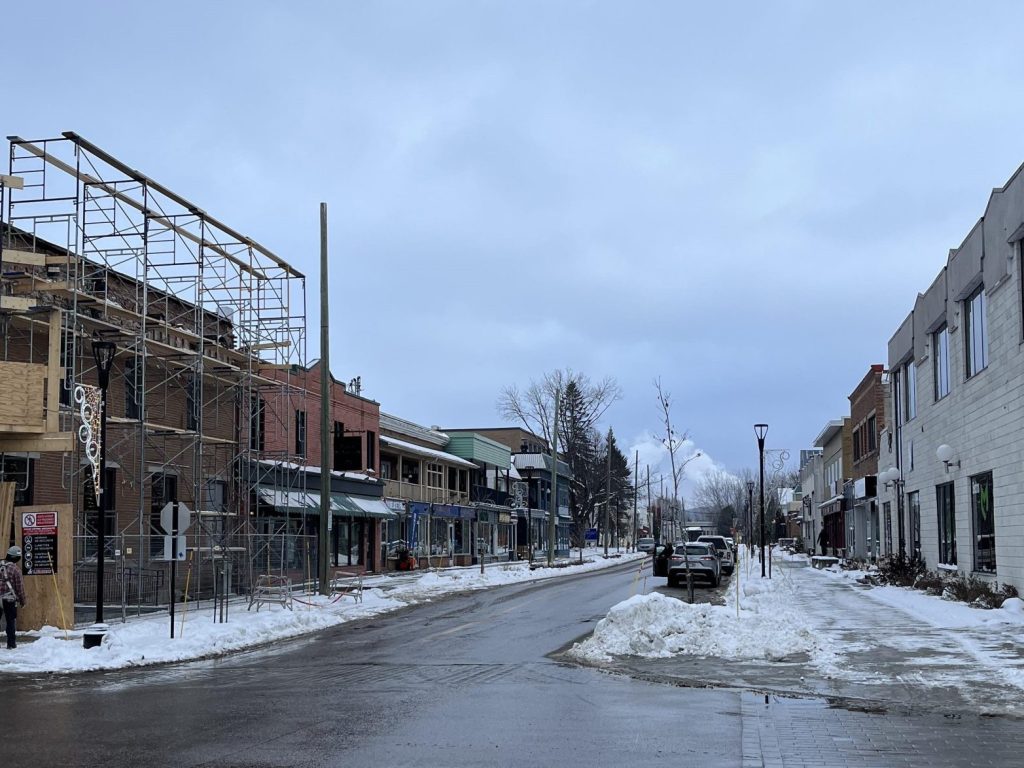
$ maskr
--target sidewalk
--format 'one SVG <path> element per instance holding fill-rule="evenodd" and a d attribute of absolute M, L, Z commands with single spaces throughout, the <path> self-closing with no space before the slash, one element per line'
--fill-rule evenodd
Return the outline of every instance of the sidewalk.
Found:
<path fill-rule="evenodd" d="M 365 578 L 362 602 L 339 595 L 326 597 L 294 592 L 292 610 L 274 604 L 246 611 L 248 600 L 240 596 L 229 601 L 227 623 L 215 623 L 212 600 L 176 607 L 175 639 L 170 639 L 170 618 L 166 611 L 109 623 L 111 628 L 100 649 L 82 649 L 82 627 L 67 632 L 51 627 L 21 636 L 17 650 L 0 652 L 0 673 L 62 673 L 113 669 L 213 657 L 311 633 L 354 620 L 371 617 L 442 597 L 446 594 L 573 575 L 647 558 L 643 553 L 605 558 L 589 553 L 585 564 L 559 568 L 530 570 L 526 562 L 500 562 L 487 565 L 482 575 L 479 566 L 424 570 L 396 575 L 372 575 Z"/>
<path fill-rule="evenodd" d="M 574 647 L 568 655 L 587 663 L 610 667 L 641 677 L 697 685 L 746 688 L 785 695 L 823 697 L 845 706 L 869 710 L 899 708 L 940 712 L 967 712 L 1024 716 L 1024 614 L 1019 601 L 1011 602 L 1011 609 L 982 610 L 908 589 L 861 585 L 844 573 L 814 570 L 798 559 L 773 559 L 772 579 L 761 579 L 759 567 L 744 556 L 740 567 L 738 596 L 735 581 L 727 587 L 727 605 L 692 604 L 657 593 L 637 596 L 615 606 L 596 628 L 592 637 Z"/>

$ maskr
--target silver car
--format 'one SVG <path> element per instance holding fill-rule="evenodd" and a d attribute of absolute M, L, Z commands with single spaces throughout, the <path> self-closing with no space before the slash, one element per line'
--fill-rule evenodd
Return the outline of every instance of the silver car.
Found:
<path fill-rule="evenodd" d="M 728 575 L 731 575 L 734 569 L 734 553 L 723 536 L 717 535 L 708 535 L 706 534 L 699 537 L 698 542 L 704 542 L 710 544 L 714 547 L 721 562 L 722 571 Z"/>
<path fill-rule="evenodd" d="M 678 587 L 686 583 L 688 568 L 691 577 L 695 580 L 699 579 L 708 582 L 711 586 L 718 587 L 721 582 L 721 562 L 712 544 L 704 542 L 694 542 L 685 544 L 685 555 L 682 547 L 674 552 L 668 572 L 668 587 Z"/>

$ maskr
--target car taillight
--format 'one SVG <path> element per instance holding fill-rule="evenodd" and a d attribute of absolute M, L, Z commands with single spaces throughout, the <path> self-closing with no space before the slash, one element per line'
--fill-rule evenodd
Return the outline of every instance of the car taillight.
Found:
<path fill-rule="evenodd" d="M 699 560 L 706 561 L 713 561 L 716 559 L 712 556 L 703 556 Z"/>
<path fill-rule="evenodd" d="M 673 556 L 672 559 L 673 562 L 682 562 L 684 558 L 680 556 Z"/>

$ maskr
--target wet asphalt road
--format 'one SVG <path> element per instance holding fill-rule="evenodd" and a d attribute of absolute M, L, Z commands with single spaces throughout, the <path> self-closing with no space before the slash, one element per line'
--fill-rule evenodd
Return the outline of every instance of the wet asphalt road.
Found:
<path fill-rule="evenodd" d="M 665 684 L 677 675 L 653 674 L 657 682 L 559 663 L 557 652 L 589 632 L 610 607 L 640 588 L 635 565 L 600 573 L 471 593 L 217 661 L 71 677 L 13 677 L 3 680 L 0 715 L 6 736 L 2 756 L 5 764 L 24 766 L 563 766 L 785 766 L 1018 766 L 1024 746 L 1024 732 L 1018 721 L 928 712 L 875 714 L 832 707 L 818 699 L 796 699 L 750 692 L 742 687 L 712 689 Z M 643 678 L 656 670 L 629 659 L 615 668 Z M 681 597 L 685 590 L 667 590 L 662 578 L 647 585 Z M 697 589 L 698 597 L 714 600 L 728 584 L 719 590 Z"/>

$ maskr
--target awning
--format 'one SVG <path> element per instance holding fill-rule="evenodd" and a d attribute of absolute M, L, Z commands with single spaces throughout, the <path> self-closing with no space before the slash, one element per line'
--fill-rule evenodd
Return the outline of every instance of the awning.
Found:
<path fill-rule="evenodd" d="M 436 461 L 442 461 L 459 466 L 474 469 L 478 468 L 473 462 L 443 451 L 429 448 L 411 443 L 387 436 L 381 435 L 379 440 L 382 445 L 401 451 L 434 459 Z"/>
<path fill-rule="evenodd" d="M 266 486 L 259 486 L 258 491 L 260 498 L 280 512 L 306 514 L 320 514 L 321 494 L 316 491 L 295 491 Z M 330 506 L 333 515 L 357 517 L 372 517 L 388 519 L 397 518 L 397 514 L 388 508 L 383 499 L 346 494 L 331 493 Z"/>
<path fill-rule="evenodd" d="M 287 490 L 275 487 L 259 486 L 258 495 L 263 502 L 282 512 L 290 512 L 301 513 L 319 510 L 319 494 L 311 494 L 304 491 Z"/>

